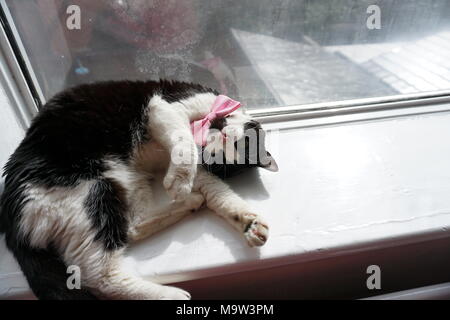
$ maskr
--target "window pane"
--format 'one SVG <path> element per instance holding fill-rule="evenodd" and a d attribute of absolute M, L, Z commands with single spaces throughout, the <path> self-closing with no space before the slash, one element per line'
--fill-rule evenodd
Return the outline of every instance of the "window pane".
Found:
<path fill-rule="evenodd" d="M 450 1 L 442 0 L 379 1 L 371 0 L 208 0 L 111 0 L 107 1 L 77 0 L 10 0 L 6 3 L 44 95 L 47 99 L 57 92 L 67 87 L 100 80 L 137 79 L 156 79 L 163 78 L 195 82 L 211 87 L 242 101 L 250 108 L 262 108 L 425 92 L 450 89 Z"/>

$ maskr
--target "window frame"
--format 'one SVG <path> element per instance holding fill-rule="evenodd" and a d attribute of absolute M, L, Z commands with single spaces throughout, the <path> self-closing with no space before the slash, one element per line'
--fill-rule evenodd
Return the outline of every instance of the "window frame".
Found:
<path fill-rule="evenodd" d="M 13 23 L 8 9 L 4 0 L 0 0 L 0 20 L 1 24 L 0 33 L 0 51 L 3 58 L 1 62 L 0 78 L 5 89 L 15 108 L 20 122 L 27 128 L 30 123 L 32 118 L 36 115 L 40 108 L 45 102 L 30 62 L 27 58 L 24 48 L 17 31 Z"/>
<path fill-rule="evenodd" d="M 402 115 L 415 114 L 410 108 L 438 105 L 450 102 L 450 90 L 442 90 L 440 91 L 427 92 L 412 94 L 408 94 L 370 98 L 336 101 L 312 104 L 287 106 L 257 110 L 250 110 L 247 112 L 264 123 L 269 123 L 302 120 L 361 114 L 367 114 L 371 112 L 395 110 L 402 109 Z"/>
<path fill-rule="evenodd" d="M 444 90 L 367 98 L 325 102 L 309 104 L 299 104 L 260 109 L 250 109 L 246 112 L 264 123 L 280 122 L 321 118 L 333 116 L 348 115 L 380 111 L 384 111 L 442 104 L 450 101 L 450 89 Z M 0 50 L 5 59 L 6 66 L 0 66 L 1 79 L 8 90 L 17 109 L 16 112 L 20 115 L 22 123 L 27 126 L 40 109 L 46 102 L 35 73 L 5 0 L 0 0 L 0 20 L 1 24 L 0 37 Z M 406 110 L 401 114 L 409 114 Z"/>

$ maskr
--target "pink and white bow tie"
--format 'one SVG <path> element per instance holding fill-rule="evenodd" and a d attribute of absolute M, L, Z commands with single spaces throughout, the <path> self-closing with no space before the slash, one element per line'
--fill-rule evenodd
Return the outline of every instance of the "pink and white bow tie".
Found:
<path fill-rule="evenodd" d="M 234 100 L 224 95 L 219 95 L 215 100 L 211 108 L 211 111 L 203 118 L 199 120 L 195 121 L 191 123 L 191 128 L 193 135 L 195 143 L 201 146 L 205 146 L 207 143 L 207 139 L 210 127 L 214 119 L 223 117 L 231 113 L 237 109 L 241 106 L 240 102 Z"/>

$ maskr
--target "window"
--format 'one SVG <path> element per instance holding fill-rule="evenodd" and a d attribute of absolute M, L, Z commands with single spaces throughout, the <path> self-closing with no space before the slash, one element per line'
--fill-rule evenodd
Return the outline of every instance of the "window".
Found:
<path fill-rule="evenodd" d="M 44 101 L 62 89 L 79 84 L 102 80 L 167 78 L 201 83 L 241 100 L 251 109 L 262 109 L 371 98 L 387 99 L 401 95 L 437 95 L 450 90 L 450 1 L 442 0 L 381 1 L 377 0 L 231 0 L 227 1 L 173 0 L 120 0 L 102 1 L 80 0 L 1 0 L 4 18 L 11 31 L 10 35 L 18 45 L 30 83 L 39 99 Z"/>

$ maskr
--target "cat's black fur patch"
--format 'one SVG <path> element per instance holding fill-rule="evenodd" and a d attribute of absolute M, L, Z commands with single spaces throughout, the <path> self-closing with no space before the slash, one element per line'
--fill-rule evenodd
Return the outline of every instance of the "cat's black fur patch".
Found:
<path fill-rule="evenodd" d="M 95 229 L 96 235 L 95 240 L 99 240 L 103 242 L 107 250 L 117 249 L 124 246 L 127 242 L 127 221 L 125 217 L 126 205 L 124 191 L 122 187 L 111 179 L 100 179 L 92 185 L 84 204 Z"/>

